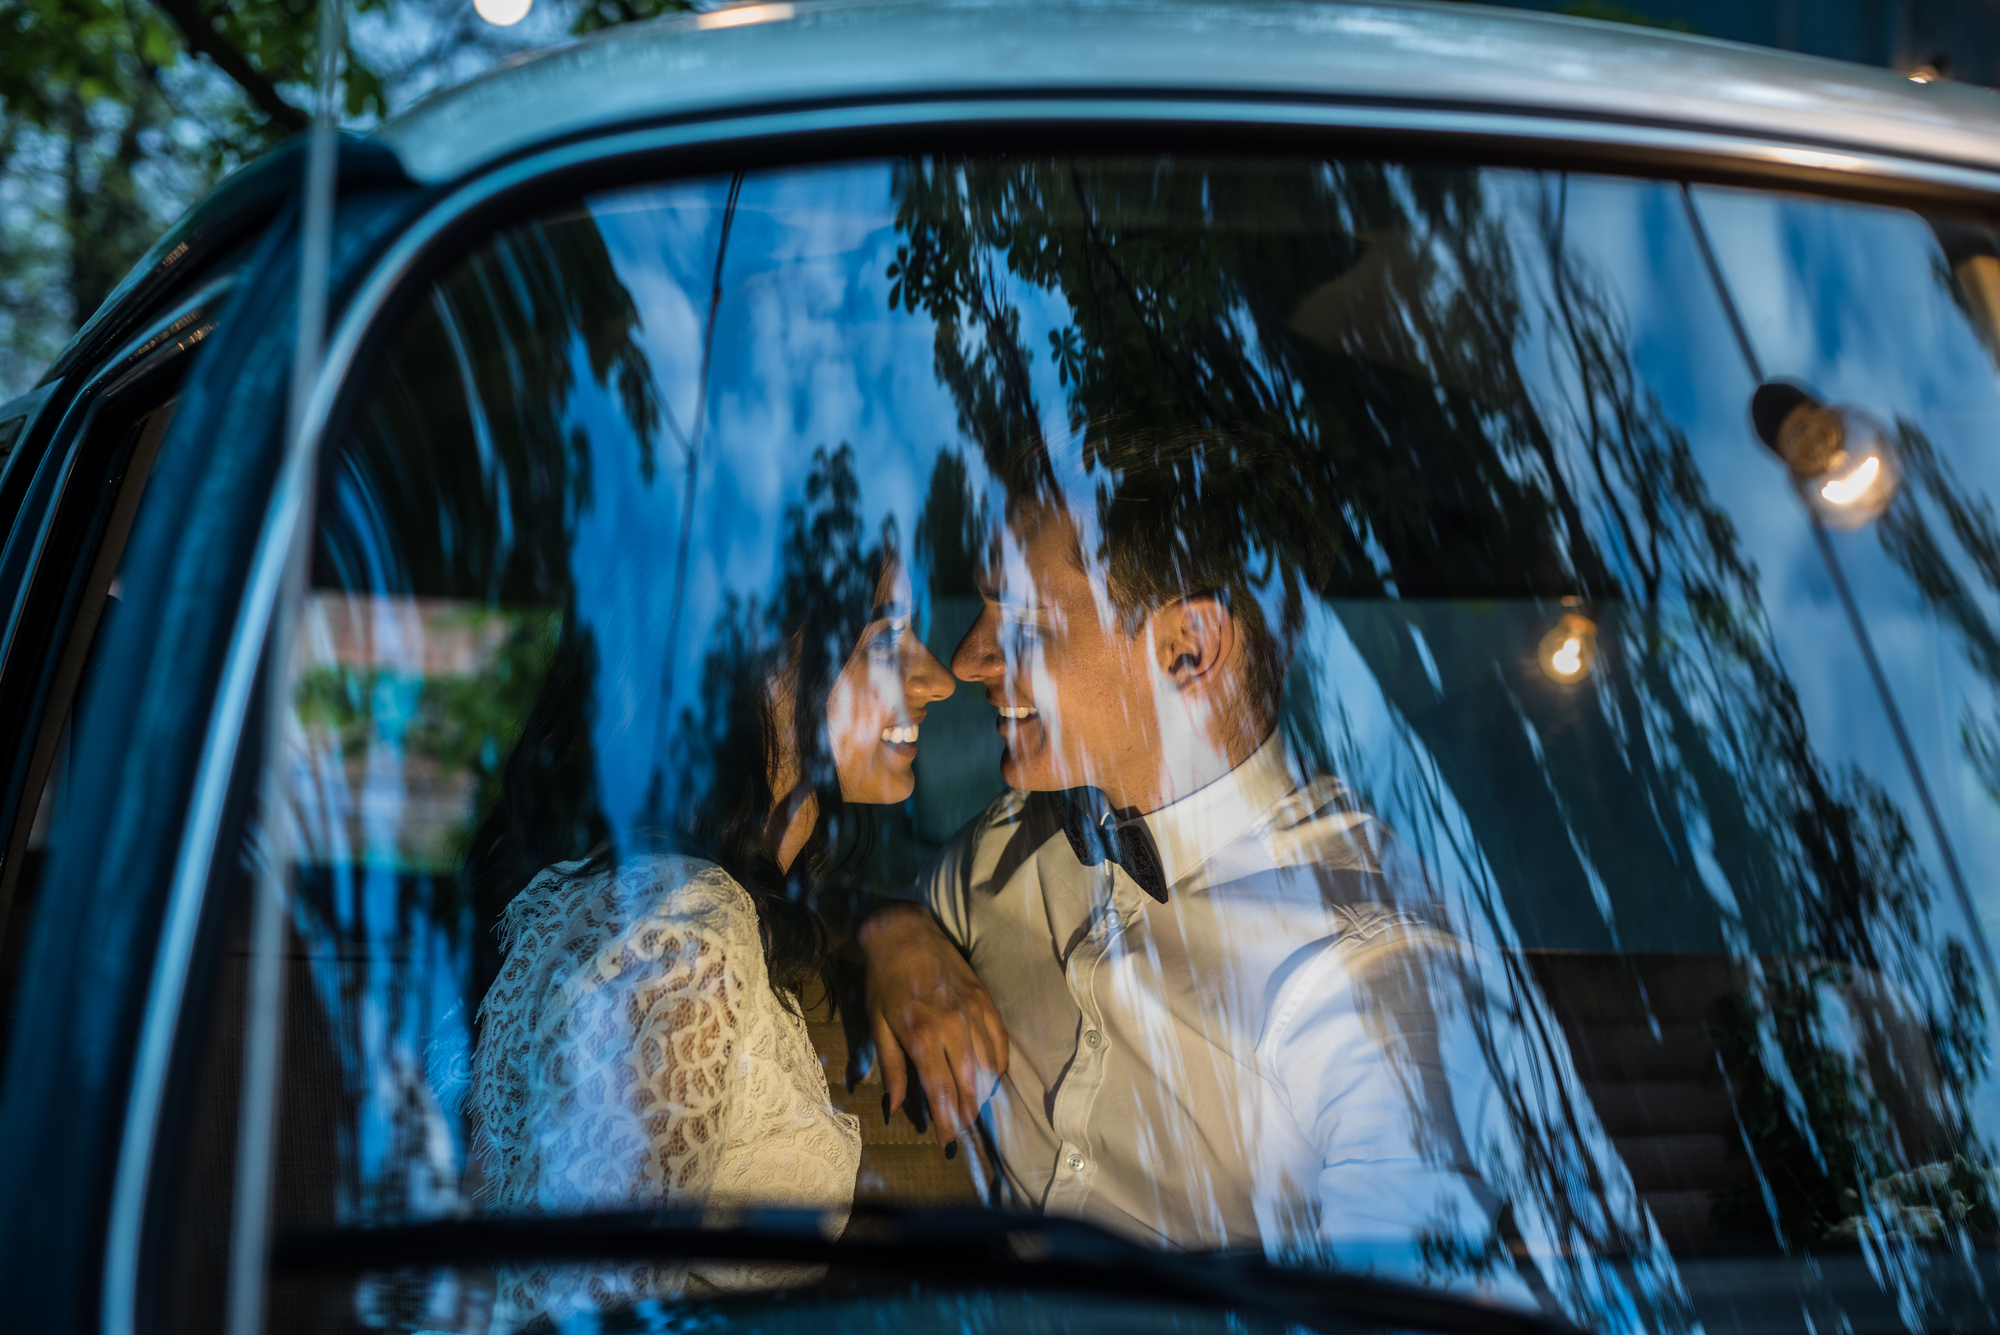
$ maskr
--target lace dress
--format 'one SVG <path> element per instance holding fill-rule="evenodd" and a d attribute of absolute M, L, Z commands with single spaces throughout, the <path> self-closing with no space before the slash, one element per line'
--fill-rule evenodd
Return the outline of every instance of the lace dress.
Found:
<path fill-rule="evenodd" d="M 508 907 L 499 926 L 504 964 L 483 1003 L 472 1085 L 474 1146 L 482 1177 L 476 1196 L 488 1213 L 530 1214 L 663 1206 L 719 1211 L 750 1206 L 824 1209 L 846 1218 L 861 1152 L 858 1122 L 831 1107 L 826 1079 L 801 1017 L 785 1009 L 769 986 L 754 905 L 744 889 L 715 864 L 683 857 L 652 857 L 609 872 L 586 872 L 581 861 L 545 869 Z M 545 1312 L 551 1317 L 683 1291 L 771 1286 L 801 1280 L 797 1267 L 750 1266 L 565 1265 L 508 1270 L 498 1276 L 493 1329 L 509 1330 Z"/>

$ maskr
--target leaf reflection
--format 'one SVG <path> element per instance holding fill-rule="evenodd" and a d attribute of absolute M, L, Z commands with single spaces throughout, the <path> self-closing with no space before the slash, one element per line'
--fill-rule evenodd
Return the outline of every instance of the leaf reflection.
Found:
<path fill-rule="evenodd" d="M 1482 938 L 1530 948 L 1485 977 L 1475 1025 L 1510 1102 L 1519 1171 L 1509 1222 L 1482 1236 L 1441 1227 L 1422 1243 L 1440 1273 L 1490 1270 L 1533 1213 L 1576 1255 L 1658 1256 L 1650 1240 L 1762 1236 L 1791 1247 L 1936 1210 L 1941 1232 L 1993 1226 L 1966 1102 L 1986 1063 L 1983 1017 L 1965 946 L 1932 930 L 1937 893 L 1900 809 L 1878 782 L 1819 759 L 1761 606 L 1758 576 L 1696 467 L 1686 439 L 1637 372 L 1617 301 L 1565 243 L 1568 181 L 1353 163 L 1239 166 L 929 159 L 904 163 L 896 179 L 900 247 L 890 302 L 936 321 L 936 370 L 996 477 L 1018 476 L 1023 441 L 1042 451 L 1041 483 L 1098 459 L 1104 432 L 1202 433 L 1208 448 L 1269 450 L 1258 495 L 1201 494 L 1274 563 L 1276 586 L 1302 585 L 1332 610 L 1435 785 L 1371 795 L 1434 860 L 1454 849 L 1440 816 L 1460 812 L 1471 839 L 1445 859 L 1471 871 L 1463 910 L 1488 922 Z M 1584 1108 L 1617 1095 L 1618 1064 L 1593 1057 L 1587 1007 L 1609 1003 L 1627 995 L 1641 1027 L 1681 1005 L 1697 1084 L 1727 1080 L 1726 1118 L 1714 1132 L 1754 1173 L 1677 1222 L 1654 1181 L 1651 1222 L 1617 1207 L 1635 1142 L 1606 1140 Z M 1532 648 L 1567 597 L 1586 600 L 1601 628 L 1602 663 L 1588 691 L 1553 693 L 1535 676 Z M 1064 322 L 1045 336 L 1078 459 L 1045 437 L 1030 367 L 1030 294 L 1058 297 Z M 1331 685 L 1290 691 L 1291 728 L 1331 766 L 1348 748 Z M 1684 997 L 1649 997 L 1646 950 L 1716 961 Z M 1579 1320 L 1609 1320 L 1617 1299 L 1571 1260 L 1560 1286 Z M 1623 960 L 1593 993 L 1547 947 Z M 1960 508 L 1951 519 L 1975 553 L 2000 554 L 1989 516 Z M 1631 1296 L 1666 1320 L 1680 1305 L 1664 1269 Z M 1521 361 L 1534 348 L 1555 367 L 1560 394 L 1532 382 Z M 1926 570 L 1920 535 L 1892 515 L 1885 533 Z M 1115 542 L 1119 493 L 1097 490 L 1101 530 Z M 1946 1195 L 1909 1184 L 1961 1160 Z M 1917 440 L 1906 446 L 1921 486 L 1937 466 Z M 1526 1035 L 1542 1034 L 1538 1074 L 1519 1065 Z M 1968 722 L 1976 755 L 2000 750 Z M 1285 501 L 1310 497 L 1307 523 Z"/>

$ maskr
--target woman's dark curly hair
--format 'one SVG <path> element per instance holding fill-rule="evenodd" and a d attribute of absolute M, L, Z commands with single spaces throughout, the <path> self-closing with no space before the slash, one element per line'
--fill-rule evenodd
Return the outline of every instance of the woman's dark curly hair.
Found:
<path fill-rule="evenodd" d="M 632 850 L 616 849 L 600 802 L 592 737 L 597 656 L 592 635 L 567 615 L 547 677 L 505 767 L 499 798 L 476 829 L 466 860 L 468 887 L 478 922 L 478 987 L 482 994 L 500 969 L 496 926 L 507 905 L 542 870 L 556 863 L 588 858 L 585 874 L 612 870 L 623 855 L 673 850 L 715 862 L 748 891 L 758 913 L 769 978 L 781 998 L 792 1004 L 824 967 L 828 937 L 816 908 L 821 888 L 865 861 L 873 840 L 866 809 L 844 804 L 826 727 L 828 695 L 870 620 L 879 576 L 896 557 L 894 529 L 885 529 L 881 546 L 862 550 L 851 451 L 816 451 L 804 503 L 786 514 L 784 564 L 777 594 L 765 609 L 731 600 L 703 665 L 700 718 L 684 710 L 674 737 L 656 749 L 653 782 Z M 796 757 L 799 782 L 809 786 L 819 813 L 810 836 L 788 870 L 780 868 L 767 836 L 775 805 L 772 772 L 786 748 Z"/>

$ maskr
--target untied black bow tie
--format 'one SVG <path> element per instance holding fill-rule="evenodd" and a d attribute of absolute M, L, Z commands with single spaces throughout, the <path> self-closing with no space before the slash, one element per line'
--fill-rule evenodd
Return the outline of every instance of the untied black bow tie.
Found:
<path fill-rule="evenodd" d="M 1158 849 L 1142 817 L 1118 821 L 1102 791 L 1094 787 L 1081 787 L 1063 791 L 1064 832 L 1080 864 L 1094 867 L 1108 861 L 1122 867 L 1153 900 L 1165 905 L 1168 898 L 1168 887 Z"/>

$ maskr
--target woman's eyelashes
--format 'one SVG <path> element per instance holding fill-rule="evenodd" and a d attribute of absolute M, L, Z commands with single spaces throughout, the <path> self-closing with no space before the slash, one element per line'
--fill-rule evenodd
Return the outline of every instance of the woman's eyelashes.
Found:
<path fill-rule="evenodd" d="M 905 638 L 911 629 L 912 620 L 908 615 L 884 619 L 873 630 L 867 640 L 867 652 L 872 659 L 882 662 L 893 661 L 900 656 Z"/>

